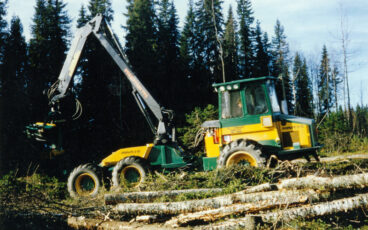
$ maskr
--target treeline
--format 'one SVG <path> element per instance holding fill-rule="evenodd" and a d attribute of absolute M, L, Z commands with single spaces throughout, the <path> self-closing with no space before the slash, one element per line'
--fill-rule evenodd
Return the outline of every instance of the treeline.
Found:
<path fill-rule="evenodd" d="M 160 103 L 176 112 L 178 126 L 185 125 L 185 114 L 197 107 L 203 107 L 209 104 L 217 104 L 217 98 L 211 86 L 214 82 L 218 82 L 271 75 L 280 78 L 277 91 L 280 99 L 285 95 L 290 114 L 316 118 L 319 121 L 328 121 L 334 116 L 340 113 L 347 117 L 348 132 L 355 132 L 353 114 L 358 114 L 358 110 L 354 111 L 344 105 L 338 105 L 341 90 L 346 88 L 347 76 L 340 73 L 338 65 L 331 62 L 325 45 L 322 50 L 320 61 L 307 62 L 301 51 L 291 55 L 284 28 L 280 21 L 276 21 L 272 37 L 262 30 L 260 22 L 255 19 L 250 0 L 237 0 L 235 8 L 223 9 L 223 0 L 189 0 L 183 28 L 179 29 L 179 18 L 173 1 L 127 0 L 126 24 L 119 33 L 126 32 L 125 43 L 125 51 L 136 74 Z M 47 98 L 44 93 L 57 79 L 66 55 L 72 34 L 71 18 L 66 10 L 66 0 L 36 0 L 32 23 L 30 40 L 26 41 L 20 19 L 15 15 L 9 23 L 5 19 L 8 0 L 0 0 L 0 127 L 1 131 L 0 156 L 0 163 L 8 169 L 26 166 L 20 164 L 32 160 L 40 153 L 40 148 L 31 143 L 26 143 L 22 134 L 25 125 L 32 122 L 45 120 L 49 110 Z M 79 161 L 98 161 L 104 156 L 122 146 L 132 146 L 151 141 L 149 129 L 139 111 L 131 95 L 131 86 L 94 38 L 89 38 L 80 60 L 71 94 L 82 103 L 83 113 L 77 122 L 71 122 L 69 126 L 63 127 L 65 133 L 64 148 L 70 153 L 64 164 L 74 164 Z M 110 0 L 90 0 L 86 6 L 81 6 L 76 26 L 81 26 L 99 13 L 103 14 L 108 22 L 113 22 L 114 11 L 119 13 L 125 9 L 112 9 Z M 366 129 L 366 123 L 360 123 Z M 227 11 L 226 18 L 223 11 Z M 343 112 L 339 110 L 343 106 Z M 69 104 L 74 105 L 72 100 Z"/>

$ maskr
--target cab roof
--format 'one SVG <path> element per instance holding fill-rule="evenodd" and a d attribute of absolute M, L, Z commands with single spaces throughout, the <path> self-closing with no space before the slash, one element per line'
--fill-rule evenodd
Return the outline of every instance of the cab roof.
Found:
<path fill-rule="evenodd" d="M 277 78 L 270 76 L 266 76 L 262 77 L 254 78 L 249 78 L 245 79 L 237 80 L 229 82 L 221 83 L 216 83 L 212 85 L 216 89 L 222 86 L 227 86 L 238 85 L 243 84 L 241 85 L 247 84 L 252 82 L 261 81 L 272 80 L 276 80 Z"/>

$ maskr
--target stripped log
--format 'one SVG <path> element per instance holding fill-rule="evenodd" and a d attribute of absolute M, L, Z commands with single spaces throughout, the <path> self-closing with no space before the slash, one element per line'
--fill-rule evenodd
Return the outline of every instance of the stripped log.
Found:
<path fill-rule="evenodd" d="M 278 189 L 299 189 L 306 188 L 323 190 L 334 189 L 357 188 L 362 188 L 368 186 L 368 173 L 361 173 L 363 174 L 349 175 L 341 176 L 329 178 L 313 176 L 313 175 L 301 178 L 294 178 L 283 180 L 277 184 Z"/>
<path fill-rule="evenodd" d="M 292 204 L 300 204 L 304 203 L 308 201 L 315 201 L 319 199 L 319 195 L 313 190 L 309 190 L 305 191 L 290 191 L 280 192 L 280 191 L 264 193 L 264 196 L 261 197 L 266 199 L 255 202 L 242 204 L 237 204 L 221 208 L 192 213 L 185 214 L 181 214 L 178 216 L 173 218 L 165 223 L 165 226 L 174 227 L 179 227 L 180 225 L 187 224 L 191 222 L 199 220 L 205 222 L 211 222 L 227 216 L 240 214 L 245 213 L 251 213 L 274 208 L 277 207 L 281 207 Z"/>
<path fill-rule="evenodd" d="M 131 201 L 136 202 L 148 202 L 153 200 L 159 197 L 167 196 L 169 197 L 173 197 L 177 196 L 181 194 L 190 194 L 211 193 L 219 193 L 223 191 L 223 189 L 219 188 L 212 188 L 208 189 L 190 189 L 182 190 L 164 191 L 160 191 L 140 192 L 136 192 L 117 194 L 108 194 L 104 196 L 105 202 L 105 204 L 110 205 L 116 204 L 119 203 L 123 203 Z"/>
<path fill-rule="evenodd" d="M 344 211 L 345 212 L 364 207 L 368 207 L 368 192 L 367 194 L 363 194 L 349 198 L 346 198 L 318 204 L 309 206 L 304 206 L 296 208 L 281 210 L 277 212 L 272 212 L 262 215 L 262 221 L 267 222 L 284 221 L 283 222 L 292 220 L 298 218 L 309 218 L 326 215 L 332 214 Z"/>
<path fill-rule="evenodd" d="M 360 208 L 368 207 L 368 194 L 364 194 L 353 197 L 341 199 L 322 203 L 314 205 L 307 205 L 295 208 L 281 210 L 276 212 L 270 212 L 265 214 L 254 216 L 248 216 L 244 218 L 232 219 L 222 222 L 218 224 L 206 226 L 201 229 L 209 229 L 213 230 L 222 229 L 237 229 L 241 228 L 249 223 L 249 219 L 252 218 L 260 217 L 263 222 L 273 223 L 278 222 L 287 222 L 299 218 L 312 218 L 318 216 L 328 215 L 340 212 L 345 212 Z"/>
<path fill-rule="evenodd" d="M 354 188 L 362 188 L 368 186 L 368 173 L 361 173 L 363 174 L 350 175 L 331 177 L 333 178 L 327 177 L 319 177 L 311 175 L 306 177 L 286 179 L 281 181 L 277 184 L 271 184 L 267 183 L 255 186 L 244 190 L 245 193 L 249 193 L 265 191 L 286 189 L 301 189 L 305 188 L 323 190 L 339 189 Z"/>
<path fill-rule="evenodd" d="M 307 196 L 313 199 L 318 199 L 318 194 L 313 191 L 310 190 L 306 191 L 288 191 L 282 192 L 278 191 L 257 193 L 251 194 L 245 194 L 241 192 L 206 199 L 177 202 L 154 203 L 134 204 L 130 203 L 124 204 L 118 204 L 115 208 L 116 212 L 127 214 L 163 214 L 172 215 L 191 212 L 195 212 L 219 208 L 235 204 L 236 203 L 247 203 L 260 201 L 264 200 L 268 200 L 287 199 L 293 196 L 297 197 L 300 196 Z"/>

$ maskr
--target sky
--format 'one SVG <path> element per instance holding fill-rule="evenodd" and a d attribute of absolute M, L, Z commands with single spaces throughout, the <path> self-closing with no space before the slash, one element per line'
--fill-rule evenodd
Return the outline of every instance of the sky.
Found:
<path fill-rule="evenodd" d="M 290 49 L 291 57 L 297 52 L 301 52 L 308 61 L 312 61 L 316 63 L 320 62 L 323 44 L 327 46 L 331 61 L 340 61 L 342 56 L 340 39 L 341 17 L 343 15 L 346 23 L 349 37 L 348 50 L 348 61 L 349 79 L 352 105 L 361 104 L 367 105 L 368 89 L 368 0 L 253 0 L 252 5 L 255 19 L 260 21 L 262 30 L 267 32 L 270 37 L 273 37 L 274 27 L 277 19 L 280 21 L 285 30 Z M 25 34 L 27 41 L 30 37 L 30 29 L 32 22 L 36 0 L 8 0 L 8 21 L 13 16 L 19 16 L 23 25 Z M 114 20 L 112 23 L 113 30 L 124 44 L 124 32 L 120 26 L 125 25 L 126 19 L 123 14 L 126 12 L 126 0 L 111 0 L 114 13 Z M 87 5 L 88 0 L 63 0 L 67 5 L 66 9 L 73 22 L 74 29 L 78 16 L 78 12 L 82 4 Z M 180 20 L 180 27 L 182 28 L 187 10 L 189 0 L 174 0 Z M 236 0 L 223 0 L 223 12 L 226 17 L 230 5 L 236 10 Z"/>

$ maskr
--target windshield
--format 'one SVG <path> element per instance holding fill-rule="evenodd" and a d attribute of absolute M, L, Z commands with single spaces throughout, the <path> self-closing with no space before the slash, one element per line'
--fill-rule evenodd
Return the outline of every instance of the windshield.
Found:
<path fill-rule="evenodd" d="M 247 112 L 249 115 L 253 115 L 262 114 L 268 112 L 267 104 L 266 99 L 265 93 L 263 89 L 262 85 L 254 85 L 246 87 L 246 91 L 245 96 L 246 100 Z"/>
<path fill-rule="evenodd" d="M 275 87 L 274 82 L 269 80 L 268 82 L 267 80 L 267 86 L 270 100 L 272 108 L 273 113 L 280 113 L 280 108 L 277 97 Z"/>

